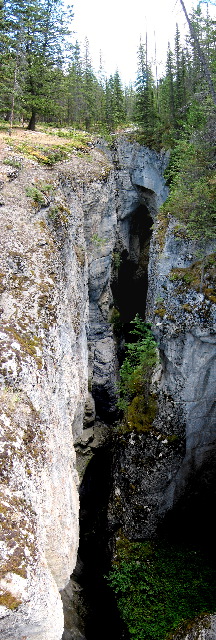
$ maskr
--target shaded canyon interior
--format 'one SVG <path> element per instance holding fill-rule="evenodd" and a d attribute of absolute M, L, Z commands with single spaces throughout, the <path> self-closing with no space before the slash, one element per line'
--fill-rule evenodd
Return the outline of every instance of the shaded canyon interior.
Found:
<path fill-rule="evenodd" d="M 175 235 L 176 221 L 169 217 L 165 229 L 159 209 L 169 193 L 163 176 L 169 158 L 165 152 L 157 153 L 117 135 L 111 149 L 100 139 L 91 150 L 91 160 L 75 156 L 69 161 L 58 163 L 52 171 L 24 159 L 20 173 L 4 183 L 5 202 L 2 208 L 1 324 L 2 358 L 1 366 L 2 436 L 1 490 L 3 528 L 0 615 L 0 628 L 3 640 L 59 640 L 128 639 L 128 632 L 119 616 L 114 597 L 104 577 L 109 571 L 118 533 L 133 541 L 154 540 L 157 536 L 207 547 L 213 562 L 215 531 L 213 503 L 215 499 L 215 317 L 216 305 L 205 294 L 172 273 L 176 270 L 190 270 L 197 261 L 198 244 Z M 120 432 L 117 426 L 121 417 L 117 405 L 118 373 L 130 335 L 130 323 L 137 313 L 152 326 L 160 357 L 152 378 L 152 388 L 157 399 L 157 411 L 150 430 Z M 52 182 L 52 188 L 44 204 L 34 209 L 25 194 L 26 185 L 31 181 Z M 216 617 L 212 615 L 201 623 L 202 640 L 216 640 Z M 209 242 L 205 255 L 212 257 L 216 249 L 214 242 Z M 190 638 L 198 638 L 196 625 L 190 632 Z"/>

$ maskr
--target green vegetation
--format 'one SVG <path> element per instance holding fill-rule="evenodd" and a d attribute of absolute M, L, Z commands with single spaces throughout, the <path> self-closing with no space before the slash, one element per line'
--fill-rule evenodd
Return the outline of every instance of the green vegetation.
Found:
<path fill-rule="evenodd" d="M 94 233 L 91 239 L 92 243 L 99 247 L 105 245 L 107 241 L 106 240 L 106 239 L 101 237 L 96 233 Z"/>
<path fill-rule="evenodd" d="M 124 419 L 123 423 L 127 429 L 147 430 L 149 429 L 156 414 L 156 399 L 149 393 L 152 370 L 157 361 L 157 353 L 156 344 L 149 325 L 144 322 L 137 313 L 135 318 L 131 323 L 135 328 L 129 333 L 136 337 L 134 342 L 126 344 L 126 356 L 120 370 L 119 393 L 118 406 L 124 413 Z"/>
<path fill-rule="evenodd" d="M 206 128 L 205 137 L 201 131 L 196 136 L 196 140 L 189 142 L 186 137 L 178 142 L 173 152 L 167 176 L 171 181 L 170 194 L 162 209 L 163 213 L 174 215 L 180 222 L 176 235 L 181 235 L 182 231 L 187 236 L 195 240 L 204 241 L 212 239 L 216 237 L 216 175 L 214 157 L 214 138 L 210 138 L 210 132 Z"/>
<path fill-rule="evenodd" d="M 19 161 L 14 158 L 10 157 L 11 158 L 6 158 L 3 160 L 3 164 L 11 166 L 18 169 L 21 169 L 22 165 L 20 161 Z"/>
<path fill-rule="evenodd" d="M 173 546 L 148 542 L 138 543 L 130 542 L 121 536 L 117 548 L 117 559 L 109 575 L 108 580 L 117 597 L 117 602 L 120 614 L 127 626 L 132 640 L 164 640 L 172 637 L 173 633 L 180 629 L 189 627 L 196 616 L 216 611 L 216 570 L 198 550 L 188 549 L 177 545 Z"/>
<path fill-rule="evenodd" d="M 53 184 L 46 183 L 46 182 L 39 181 L 34 185 L 32 185 L 26 188 L 26 195 L 32 199 L 34 205 L 38 206 L 39 208 L 42 207 L 47 206 L 48 203 L 47 198 L 48 194 L 53 190 Z"/>
<path fill-rule="evenodd" d="M 73 13 L 59 0 L 4 0 L 0 8 L 1 30 L 0 73 L 0 114 L 3 131 L 9 126 L 10 133 L 15 122 L 22 126 L 28 122 L 28 129 L 35 129 L 38 120 L 47 134 L 59 135 L 59 142 L 27 141 L 15 145 L 11 135 L 7 142 L 13 149 L 49 167 L 56 162 L 68 159 L 71 153 L 82 154 L 91 162 L 89 151 L 92 143 L 92 136 L 86 131 L 104 136 L 112 146 L 114 132 L 129 129 L 126 135 L 131 141 L 135 140 L 159 151 L 163 148 L 172 148 L 172 153 L 167 178 L 170 189 L 169 198 L 159 214 L 158 241 L 162 248 L 170 213 L 179 221 L 178 235 L 202 242 L 204 258 L 206 241 L 216 236 L 215 112 L 214 94 L 216 66 L 215 39 L 215 22 L 201 2 L 190 16 L 190 30 L 184 43 L 177 24 L 173 48 L 168 47 L 165 77 L 157 78 L 157 64 L 153 73 L 148 56 L 147 35 L 140 38 L 137 54 L 137 75 L 135 85 L 124 88 L 118 70 L 107 79 L 101 59 L 98 71 L 93 70 L 89 43 L 86 38 L 83 51 L 78 42 L 72 40 L 71 33 Z M 157 313 L 162 316 L 163 310 L 158 308 Z M 108 176 L 109 167 L 103 177 Z"/>
<path fill-rule="evenodd" d="M 3 120 L 2 127 L 9 126 L 11 131 L 14 122 L 28 122 L 28 128 L 34 130 L 38 119 L 47 127 L 60 127 L 59 136 L 66 138 L 74 135 L 70 128 L 97 132 L 108 137 L 111 144 L 110 132 L 135 123 L 134 133 L 128 133 L 139 141 L 156 149 L 174 147 L 183 132 L 190 137 L 197 130 L 205 127 L 210 114 L 214 114 L 214 100 L 210 85 L 214 88 L 216 63 L 215 44 L 215 22 L 204 9 L 202 14 L 201 4 L 192 12 L 190 19 L 192 27 L 184 45 L 177 24 L 173 50 L 168 46 L 166 70 L 163 78 L 157 78 L 157 65 L 153 72 L 148 57 L 147 34 L 144 42 L 141 36 L 137 53 L 137 75 L 135 86 L 124 87 L 117 71 L 107 79 L 101 59 L 98 71 L 93 70 L 89 44 L 87 37 L 82 51 L 78 41 L 73 41 L 71 35 L 73 28 L 73 12 L 59 0 L 4 0 L 0 8 L 1 30 L 0 73 L 0 116 Z M 59 158 L 60 148 L 49 157 L 42 148 L 38 150 L 40 161 L 50 165 Z M 69 127 L 68 132 L 63 131 L 63 127 Z"/>
<path fill-rule="evenodd" d="M 216 255 L 215 253 L 205 257 L 201 260 L 197 260 L 191 267 L 187 268 L 176 268 L 172 269 L 169 275 L 170 281 L 178 283 L 179 286 L 181 282 L 185 289 L 186 287 L 194 288 L 198 292 L 202 292 L 212 303 L 216 303 Z"/>
<path fill-rule="evenodd" d="M 113 306 L 111 313 L 110 318 L 109 320 L 112 325 L 115 336 L 117 337 L 121 334 L 122 330 L 122 323 L 120 314 L 119 310 L 114 307 Z"/>

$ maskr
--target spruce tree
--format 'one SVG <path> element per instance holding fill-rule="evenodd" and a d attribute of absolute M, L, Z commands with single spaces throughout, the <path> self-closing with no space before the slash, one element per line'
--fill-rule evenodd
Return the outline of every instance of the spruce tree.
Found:
<path fill-rule="evenodd" d="M 157 115 L 155 97 L 155 91 L 153 78 L 151 68 L 148 62 L 147 55 L 147 49 L 140 38 L 140 41 L 138 51 L 138 63 L 136 85 L 135 114 L 135 119 L 142 129 L 145 135 L 146 143 L 151 144 L 152 138 L 157 125 Z"/>
<path fill-rule="evenodd" d="M 66 37 L 69 33 L 66 20 L 72 20 L 72 10 L 64 11 L 61 0 L 6 0 L 4 5 L 8 43 L 8 55 L 13 61 L 16 72 L 16 82 L 19 88 L 26 111 L 31 113 L 28 128 L 35 129 L 36 114 L 46 115 L 47 110 L 50 111 L 51 101 L 54 105 L 56 90 L 56 70 L 60 69 L 65 58 L 66 42 Z"/>

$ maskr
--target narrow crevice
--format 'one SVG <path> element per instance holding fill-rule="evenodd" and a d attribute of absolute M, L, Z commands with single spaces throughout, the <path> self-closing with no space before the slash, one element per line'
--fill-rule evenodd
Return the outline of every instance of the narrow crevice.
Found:
<path fill-rule="evenodd" d="M 80 489 L 80 541 L 77 564 L 72 579 L 73 605 L 75 610 L 73 616 L 74 628 L 69 631 L 65 628 L 63 640 L 110 640 L 128 640 L 128 636 L 119 615 L 114 595 L 107 582 L 106 576 L 109 572 L 111 564 L 111 539 L 112 533 L 109 528 L 107 518 L 108 504 L 111 488 L 111 471 L 112 457 L 110 447 L 101 447 L 95 453 L 88 465 Z M 78 600 L 76 596 L 78 591 Z"/>
<path fill-rule="evenodd" d="M 108 506 L 113 487 L 113 449 L 113 440 L 111 436 L 106 444 L 94 450 L 92 458 L 87 466 L 80 489 L 80 541 L 77 565 L 72 577 L 71 588 L 73 595 L 72 605 L 74 609 L 73 619 L 74 623 L 68 631 L 66 625 L 63 640 L 109 640 L 128 640 L 128 633 L 120 617 L 114 595 L 108 584 L 105 576 L 110 572 L 112 557 L 112 543 L 115 532 L 112 528 L 120 526 L 108 520 Z M 130 340 L 131 321 L 137 313 L 144 319 L 148 284 L 148 264 L 152 222 L 152 218 L 146 205 L 142 203 L 134 209 L 129 219 L 127 243 L 128 249 L 118 240 L 114 252 L 111 286 L 114 303 L 113 308 L 116 312 L 120 320 L 120 330 L 116 338 L 117 354 L 120 366 L 123 357 L 125 341 Z M 114 421 L 119 415 L 119 411 L 111 415 L 110 406 L 112 398 L 108 397 L 110 392 L 105 385 L 100 389 L 92 384 L 92 393 L 95 401 L 97 421 L 109 424 L 111 432 L 114 424 L 110 424 L 110 416 Z"/>
<path fill-rule="evenodd" d="M 125 325 L 129 324 L 137 312 L 141 317 L 145 317 L 145 312 L 148 283 L 148 271 L 149 249 L 150 241 L 152 233 L 151 229 L 152 225 L 152 220 L 145 205 L 141 205 L 133 211 L 130 221 L 129 238 L 129 251 L 117 247 L 114 254 L 119 255 L 119 265 L 117 269 L 114 268 L 111 285 L 114 302 L 114 306 L 118 308 L 121 318 L 121 322 Z"/>
<path fill-rule="evenodd" d="M 125 352 L 125 343 L 130 342 L 131 338 L 131 322 L 137 314 L 143 319 L 145 319 L 146 307 L 146 302 L 148 287 L 148 269 L 150 242 L 152 234 L 152 228 L 153 220 L 145 204 L 140 204 L 131 215 L 129 225 L 129 238 L 128 249 L 122 247 L 120 240 L 117 241 L 114 253 L 113 269 L 111 283 L 111 287 L 113 298 L 113 309 L 112 313 L 114 332 L 116 339 L 118 363 L 121 367 Z"/>

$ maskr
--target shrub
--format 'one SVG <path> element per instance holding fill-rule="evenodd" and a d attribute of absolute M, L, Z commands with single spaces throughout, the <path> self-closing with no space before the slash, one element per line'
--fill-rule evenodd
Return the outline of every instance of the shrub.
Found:
<path fill-rule="evenodd" d="M 216 569 L 209 565 L 204 556 L 196 550 L 163 544 L 153 544 L 148 542 L 138 543 L 121 540 L 118 550 L 118 559 L 108 577 L 108 582 L 117 597 L 117 602 L 120 614 L 127 626 L 132 640 L 166 640 L 184 624 L 190 623 L 198 615 L 215 611 L 216 603 Z"/>
<path fill-rule="evenodd" d="M 147 410 L 149 398 L 149 389 L 152 372 L 157 360 L 157 353 L 156 344 L 149 324 L 146 324 L 137 314 L 131 323 L 135 327 L 130 333 L 136 337 L 136 341 L 126 344 L 126 356 L 120 370 L 119 394 L 118 407 L 124 411 L 126 418 L 128 413 L 128 409 L 130 404 L 136 396 L 141 396 L 140 402 L 143 404 L 143 409 Z"/>

